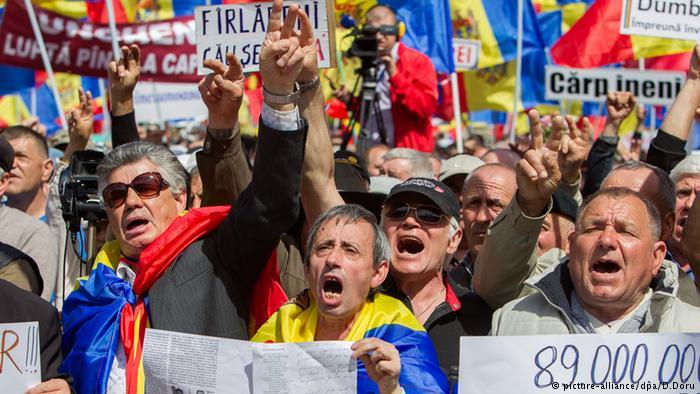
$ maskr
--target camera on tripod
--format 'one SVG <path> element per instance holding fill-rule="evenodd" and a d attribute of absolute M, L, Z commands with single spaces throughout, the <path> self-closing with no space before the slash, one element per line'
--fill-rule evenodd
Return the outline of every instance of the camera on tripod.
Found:
<path fill-rule="evenodd" d="M 85 220 L 92 224 L 106 220 L 106 213 L 98 193 L 98 178 L 96 172 L 97 166 L 104 156 L 102 152 L 88 150 L 86 151 L 78 151 L 73 154 L 69 166 L 60 174 L 59 191 L 62 208 L 62 215 L 68 226 L 68 230 L 72 233 L 79 233 L 81 220 Z"/>

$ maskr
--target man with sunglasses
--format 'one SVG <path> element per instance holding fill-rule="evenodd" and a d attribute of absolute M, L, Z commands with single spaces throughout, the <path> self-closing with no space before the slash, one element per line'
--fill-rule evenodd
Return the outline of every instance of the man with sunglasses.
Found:
<path fill-rule="evenodd" d="M 458 199 L 447 186 L 437 180 L 426 178 L 410 178 L 392 189 L 385 203 L 382 215 L 382 227 L 389 241 L 392 254 L 390 271 L 391 275 L 382 286 L 384 292 L 402 301 L 414 314 L 424 327 L 433 341 L 441 368 L 452 379 L 458 370 L 459 354 L 458 345 L 460 336 L 471 335 L 486 335 L 489 331 L 492 311 L 478 295 L 462 291 L 445 272 L 445 265 L 456 251 L 463 234 L 458 222 L 460 214 Z"/>
<path fill-rule="evenodd" d="M 256 162 L 251 183 L 229 207 L 211 207 L 183 213 L 186 199 L 186 172 L 176 157 L 165 147 L 145 142 L 124 144 L 108 154 L 98 168 L 98 186 L 116 240 L 105 244 L 96 258 L 95 268 L 66 301 L 63 312 L 65 360 L 60 370 L 72 374 L 77 392 L 136 392 L 142 390 L 143 372 L 139 366 L 145 326 L 173 331 L 248 340 L 249 326 L 265 321 L 248 318 L 257 306 L 272 306 L 267 299 L 255 298 L 256 283 L 268 277 L 262 274 L 266 265 L 274 261 L 274 250 L 281 233 L 293 225 L 297 218 L 306 123 L 299 115 L 296 103 L 300 93 L 294 91 L 295 81 L 305 82 L 300 75 L 303 62 L 315 62 L 314 39 L 309 17 L 293 4 L 282 24 L 282 0 L 275 0 L 260 56 L 260 70 L 265 90 Z M 210 74 L 202 80 L 203 97 L 212 115 L 212 97 L 220 97 L 220 106 L 230 106 L 231 116 L 228 123 L 215 126 L 232 128 L 243 91 L 242 66 L 234 56 L 228 55 L 228 72 Z M 297 17 L 301 20 L 301 33 L 292 33 Z"/>

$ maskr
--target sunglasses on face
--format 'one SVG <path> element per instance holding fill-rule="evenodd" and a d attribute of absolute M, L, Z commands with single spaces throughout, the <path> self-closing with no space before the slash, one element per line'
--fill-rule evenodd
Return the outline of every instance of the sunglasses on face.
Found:
<path fill-rule="evenodd" d="M 398 35 L 398 29 L 396 25 L 381 25 L 377 27 L 365 25 L 363 29 L 363 33 L 371 35 L 379 32 L 384 36 L 394 36 Z"/>
<path fill-rule="evenodd" d="M 131 188 L 143 199 L 153 198 L 159 196 L 160 192 L 169 186 L 158 172 L 148 172 L 139 175 L 132 180 L 129 184 L 119 182 L 110 184 L 104 188 L 102 195 L 104 202 L 111 208 L 116 208 L 124 204 L 128 193 L 128 189 Z"/>
<path fill-rule="evenodd" d="M 385 205 L 384 212 L 385 217 L 396 220 L 400 220 L 405 218 L 409 215 L 411 211 L 415 211 L 415 216 L 418 220 L 428 224 L 436 224 L 441 222 L 442 218 L 445 214 L 438 207 L 427 205 L 411 206 L 407 203 L 390 203 Z"/>

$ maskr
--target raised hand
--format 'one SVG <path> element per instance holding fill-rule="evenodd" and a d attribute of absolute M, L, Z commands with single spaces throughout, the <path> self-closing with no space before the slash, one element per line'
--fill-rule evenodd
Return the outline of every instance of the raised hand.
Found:
<path fill-rule="evenodd" d="M 268 23 L 268 27 L 260 55 L 260 71 L 264 88 L 271 94 L 285 96 L 293 93 L 295 82 L 303 66 L 305 54 L 300 45 L 300 37 L 314 34 L 303 30 L 301 36 L 296 35 L 293 29 L 298 16 L 304 12 L 299 9 L 298 4 L 293 4 L 289 7 L 287 16 L 282 24 L 282 0 L 274 0 L 273 5 Z M 311 24 L 302 24 L 302 29 L 307 29 Z"/>
<path fill-rule="evenodd" d="M 584 117 L 582 123 L 582 130 L 579 129 L 571 115 L 566 115 L 565 120 L 570 134 L 562 136 L 558 153 L 558 162 L 561 173 L 561 179 L 564 183 L 573 184 L 579 180 L 580 169 L 587 157 L 591 146 L 590 141 L 590 137 L 593 132 L 593 128 L 588 118 Z"/>
<path fill-rule="evenodd" d="M 368 375 L 377 385 L 381 394 L 390 393 L 397 393 L 401 392 L 398 380 L 401 370 L 400 356 L 398 350 L 391 344 L 377 338 L 365 338 L 355 342 L 351 348 L 353 351 L 352 357 L 360 359 L 364 365 Z"/>
<path fill-rule="evenodd" d="M 121 46 L 122 56 L 118 61 L 111 61 L 108 66 L 108 73 L 109 87 L 112 104 L 112 111 L 115 116 L 123 115 L 133 111 L 133 91 L 138 81 L 140 74 L 140 50 L 138 46 L 134 44 L 129 47 L 125 46 Z"/>
<path fill-rule="evenodd" d="M 221 61 L 209 59 L 204 62 L 204 66 L 213 71 L 202 79 L 199 83 L 199 90 L 203 101 L 208 108 L 209 116 L 209 128 L 226 129 L 234 127 L 238 119 L 238 114 L 242 101 L 244 93 L 244 82 L 243 69 L 240 62 L 232 53 L 227 53 L 228 68 Z"/>
<path fill-rule="evenodd" d="M 619 126 L 626 117 L 629 116 L 636 106 L 636 100 L 633 94 L 629 92 L 609 92 L 606 101 L 606 108 L 608 113 L 606 123 L 610 122 L 619 127 Z"/>
<path fill-rule="evenodd" d="M 518 202 L 523 213 L 533 217 L 541 215 L 558 186 L 561 180 L 561 175 L 557 159 L 558 153 L 545 146 L 543 138 L 543 129 L 538 112 L 532 109 L 528 114 L 531 128 L 531 143 L 530 148 L 516 166 L 518 190 L 517 194 Z M 561 145 L 561 139 L 557 144 Z"/>
<path fill-rule="evenodd" d="M 313 26 L 307 14 L 300 10 L 298 15 L 301 25 L 300 35 L 293 31 L 292 34 L 298 37 L 299 45 L 304 57 L 302 68 L 297 79 L 300 82 L 310 82 L 318 77 L 318 71 L 316 43 L 316 38 L 313 33 Z"/>
<path fill-rule="evenodd" d="M 82 143 L 86 145 L 93 130 L 94 119 L 93 106 L 93 102 L 91 92 L 85 93 L 81 86 L 78 91 L 79 99 L 79 106 L 70 110 L 67 117 L 68 123 L 68 130 L 70 141 L 74 141 L 78 143 Z"/>

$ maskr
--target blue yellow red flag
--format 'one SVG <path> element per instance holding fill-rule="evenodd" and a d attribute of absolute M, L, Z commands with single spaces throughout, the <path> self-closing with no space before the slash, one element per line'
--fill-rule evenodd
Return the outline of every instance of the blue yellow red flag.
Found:
<path fill-rule="evenodd" d="M 453 30 L 455 37 L 471 39 L 480 41 L 481 45 L 478 62 L 478 68 L 490 67 L 508 62 L 516 58 L 517 30 L 517 0 L 488 1 L 484 0 L 451 0 Z M 539 31 L 534 10 L 530 1 L 524 1 L 523 28 L 523 57 L 531 52 L 541 50 L 543 46 L 542 38 Z"/>
<path fill-rule="evenodd" d="M 450 5 L 448 0 L 335 0 L 336 22 L 338 26 L 343 18 L 351 18 L 357 26 L 364 22 L 364 16 L 368 9 L 378 4 L 386 5 L 392 8 L 398 15 L 399 20 L 404 23 L 406 31 L 400 42 L 429 56 L 437 72 L 454 72 L 454 63 L 452 45 L 452 27 L 450 21 Z"/>
<path fill-rule="evenodd" d="M 401 371 L 399 383 L 406 393 L 447 393 L 447 379 L 439 367 L 432 341 L 423 327 L 400 300 L 381 294 L 377 294 L 366 301 L 356 318 L 350 331 L 344 340 L 353 341 L 373 337 L 393 344 L 400 353 L 401 363 Z M 260 328 L 251 341 L 267 343 L 298 342 L 309 342 L 315 340 L 318 309 L 311 293 L 308 289 L 284 305 Z M 358 360 L 357 376 L 358 382 L 357 393 L 377 393 L 378 389 L 375 383 L 369 378 L 362 362 Z"/>

